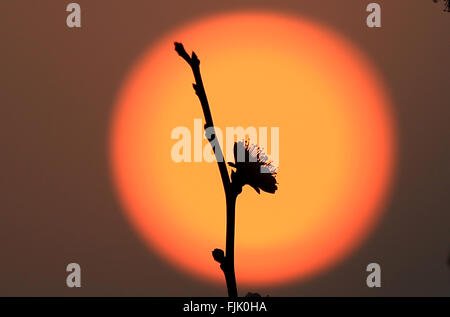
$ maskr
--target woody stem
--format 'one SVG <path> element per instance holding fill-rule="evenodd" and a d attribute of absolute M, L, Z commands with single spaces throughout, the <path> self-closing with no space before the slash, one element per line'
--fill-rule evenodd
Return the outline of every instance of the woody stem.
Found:
<path fill-rule="evenodd" d="M 213 131 L 207 137 L 213 149 L 219 169 L 226 198 L 227 219 L 226 236 L 226 250 L 224 259 L 220 266 L 224 273 L 226 281 L 229 297 L 238 297 L 237 289 L 234 266 L 234 251 L 235 229 L 235 208 L 237 193 L 233 190 L 228 173 L 222 150 L 218 142 L 212 143 L 215 137 L 214 125 L 205 89 L 203 83 L 200 71 L 200 61 L 194 51 L 191 56 L 187 53 L 181 43 L 175 43 L 175 51 L 191 66 L 195 80 L 193 87 L 200 101 L 205 119 L 205 130 L 209 128 Z"/>
<path fill-rule="evenodd" d="M 233 298 L 238 297 L 236 280 L 235 276 L 234 259 L 234 252 L 235 230 L 235 208 L 237 195 L 234 191 L 230 191 L 228 195 L 226 195 L 227 215 L 226 240 L 226 249 L 225 264 L 223 268 L 224 273 L 227 285 L 228 293 L 229 297 Z"/>

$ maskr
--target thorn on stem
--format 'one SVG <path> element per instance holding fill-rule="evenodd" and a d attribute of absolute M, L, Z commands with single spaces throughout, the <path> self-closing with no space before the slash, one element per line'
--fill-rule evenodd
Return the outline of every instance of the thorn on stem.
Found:
<path fill-rule="evenodd" d="M 247 297 L 262 297 L 259 293 L 255 293 L 249 292 L 244 296 Z"/>
<path fill-rule="evenodd" d="M 191 60 L 193 64 L 194 63 L 197 65 L 201 64 L 200 63 L 200 61 L 195 52 L 192 52 L 192 56 Z"/>

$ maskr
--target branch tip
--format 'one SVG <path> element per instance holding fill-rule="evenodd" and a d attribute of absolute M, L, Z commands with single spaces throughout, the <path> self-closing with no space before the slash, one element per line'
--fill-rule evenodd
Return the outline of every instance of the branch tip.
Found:
<path fill-rule="evenodd" d="M 190 63 L 191 59 L 189 55 L 186 51 L 182 43 L 178 42 L 174 42 L 175 51 L 184 59 L 189 63 Z"/>

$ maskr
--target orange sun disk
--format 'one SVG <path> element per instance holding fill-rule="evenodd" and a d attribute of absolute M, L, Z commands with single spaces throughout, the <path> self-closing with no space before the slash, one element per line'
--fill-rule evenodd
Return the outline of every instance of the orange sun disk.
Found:
<path fill-rule="evenodd" d="M 208 17 L 186 25 L 168 34 L 152 45 L 137 61 L 126 78 L 118 96 L 111 123 L 110 155 L 113 179 L 121 203 L 134 228 L 151 248 L 176 267 L 206 280 L 224 283 L 223 275 L 211 254 L 212 249 L 225 247 L 225 198 L 216 163 L 174 163 L 171 158 L 171 148 L 176 141 L 171 139 L 171 130 L 182 125 L 192 129 L 194 118 L 203 118 L 200 104 L 192 88 L 193 76 L 187 65 L 173 50 L 173 41 L 183 42 L 188 51 L 195 50 L 201 61 L 201 69 L 215 124 L 225 132 L 225 127 L 279 127 L 279 190 L 273 195 L 263 193 L 259 195 L 247 186 L 238 198 L 236 209 L 236 272 L 238 285 L 271 285 L 297 281 L 324 271 L 341 261 L 359 246 L 373 229 L 379 218 L 389 189 L 394 159 L 394 133 L 388 98 L 378 72 L 358 48 L 333 30 L 304 18 L 269 12 L 239 12 Z"/>

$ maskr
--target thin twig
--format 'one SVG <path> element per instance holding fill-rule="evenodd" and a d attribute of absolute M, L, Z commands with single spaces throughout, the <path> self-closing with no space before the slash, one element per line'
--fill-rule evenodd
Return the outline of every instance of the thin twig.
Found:
<path fill-rule="evenodd" d="M 227 220 L 226 237 L 226 248 L 225 257 L 222 250 L 217 249 L 213 251 L 213 258 L 220 263 L 220 267 L 224 273 L 226 281 L 229 297 L 238 297 L 234 266 L 235 215 L 235 206 L 237 195 L 238 195 L 231 184 L 223 153 L 219 143 L 211 144 L 216 136 L 212 117 L 205 89 L 203 83 L 200 71 L 200 61 L 194 51 L 191 56 L 185 51 L 183 44 L 175 42 L 175 50 L 190 66 L 193 72 L 195 80 L 193 87 L 200 101 L 205 118 L 205 124 L 204 128 L 213 131 L 207 137 L 213 149 L 218 165 L 225 193 L 226 197 Z M 221 252 L 222 256 L 217 256 L 216 251 Z"/>

